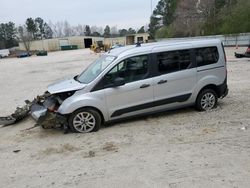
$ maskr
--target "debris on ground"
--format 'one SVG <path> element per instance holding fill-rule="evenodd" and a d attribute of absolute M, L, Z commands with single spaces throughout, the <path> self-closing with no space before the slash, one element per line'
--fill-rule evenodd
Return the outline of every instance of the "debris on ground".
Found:
<path fill-rule="evenodd" d="M 17 153 L 21 151 L 22 150 L 15 150 L 12 152 Z"/>
<path fill-rule="evenodd" d="M 239 128 L 244 131 L 248 130 L 246 129 L 248 128 L 244 126 L 244 127 Z"/>
<path fill-rule="evenodd" d="M 22 107 L 17 107 L 14 113 L 8 116 L 4 117 L 0 117 L 0 125 L 6 126 L 15 124 L 30 115 L 37 121 L 36 125 L 32 127 L 27 129 L 27 130 L 40 126 L 45 129 L 59 128 L 63 128 L 65 131 L 67 128 L 67 118 L 63 116 L 56 113 L 56 111 L 60 102 L 56 97 L 47 92 L 46 92 L 42 95 L 38 96 L 32 101 L 26 100 L 25 102 L 26 104 Z"/>
<path fill-rule="evenodd" d="M 245 57 L 250 58 L 250 45 L 249 45 L 245 53 L 239 54 L 241 53 L 236 53 L 235 51 L 235 57 L 238 58 L 244 58 Z"/>

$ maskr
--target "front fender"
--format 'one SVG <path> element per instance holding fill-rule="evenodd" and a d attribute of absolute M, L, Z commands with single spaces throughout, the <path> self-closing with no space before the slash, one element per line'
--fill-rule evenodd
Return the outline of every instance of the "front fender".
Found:
<path fill-rule="evenodd" d="M 66 114 L 70 114 L 74 112 L 76 110 L 80 108 L 87 107 L 92 107 L 98 109 L 102 114 L 105 120 L 105 122 L 108 118 L 108 116 L 106 108 L 106 104 L 104 99 L 93 98 L 85 96 L 73 96 L 63 101 L 63 103 L 61 105 L 58 110 L 58 113 L 65 115 Z"/>

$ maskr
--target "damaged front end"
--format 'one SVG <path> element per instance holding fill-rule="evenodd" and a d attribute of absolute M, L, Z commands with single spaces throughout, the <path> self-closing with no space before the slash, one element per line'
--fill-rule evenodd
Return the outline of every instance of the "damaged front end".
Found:
<path fill-rule="evenodd" d="M 66 79 L 53 84 L 49 85 L 47 91 L 42 95 L 38 96 L 32 101 L 25 101 L 26 104 L 20 108 L 18 107 L 13 114 L 5 117 L 0 117 L 0 124 L 5 126 L 14 124 L 21 120 L 30 115 L 37 121 L 37 125 L 39 125 L 45 128 L 56 128 L 60 127 L 67 128 L 68 126 L 67 119 L 66 115 L 63 115 L 57 112 L 59 108 L 63 102 L 65 100 L 73 95 L 77 91 L 83 89 L 86 85 L 78 81 L 77 76 L 71 79 Z"/>
<path fill-rule="evenodd" d="M 14 124 L 28 116 L 29 114 L 36 120 L 37 124 L 41 126 L 46 129 L 57 128 L 61 127 L 65 129 L 68 127 L 67 121 L 67 117 L 64 115 L 59 114 L 57 111 L 60 106 L 63 102 L 63 101 L 71 96 L 76 92 L 74 91 L 70 91 L 68 92 L 64 92 L 55 94 L 51 94 L 48 92 L 46 92 L 42 95 L 38 96 L 31 102 L 27 100 L 27 101 L 24 102 L 27 104 L 22 107 L 18 107 L 14 113 L 9 116 L 5 117 L 0 117 L 0 124 L 5 126 L 8 125 Z"/>
<path fill-rule="evenodd" d="M 30 111 L 31 116 L 38 122 L 36 123 L 46 129 L 62 127 L 67 127 L 67 117 L 60 114 L 57 111 L 60 106 L 65 99 L 73 95 L 74 92 L 68 92 L 57 94 L 53 94 L 53 95 L 48 92 L 45 92 L 45 94 L 36 98 L 31 106 Z"/>

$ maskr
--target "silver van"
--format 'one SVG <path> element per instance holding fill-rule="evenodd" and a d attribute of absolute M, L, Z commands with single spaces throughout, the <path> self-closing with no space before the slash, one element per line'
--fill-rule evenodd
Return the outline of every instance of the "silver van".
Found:
<path fill-rule="evenodd" d="M 227 78 L 226 59 L 224 49 L 220 40 L 193 40 L 191 41 L 169 42 L 161 42 L 122 47 L 114 49 L 106 53 L 98 59 L 79 75 L 71 79 L 62 81 L 58 83 L 53 84 L 48 87 L 48 98 L 53 98 L 54 103 L 52 108 L 44 105 L 49 111 L 66 118 L 69 127 L 74 131 L 82 133 L 97 131 L 103 123 L 128 117 L 184 107 L 194 105 L 198 110 L 203 111 L 209 110 L 216 107 L 218 98 L 222 98 L 226 96 L 228 92 L 227 83 Z M 37 120 L 41 117 L 41 113 L 33 110 L 32 115 Z"/>

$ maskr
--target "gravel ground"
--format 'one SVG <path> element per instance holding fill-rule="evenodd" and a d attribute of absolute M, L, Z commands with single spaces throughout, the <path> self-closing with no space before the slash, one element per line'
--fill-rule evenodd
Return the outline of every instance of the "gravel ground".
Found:
<path fill-rule="evenodd" d="M 34 125 L 34 121 L 30 117 L 13 126 L 0 128 L 0 187 L 83 187 L 90 188 L 100 187 L 104 188 L 117 187 L 149 187 L 178 188 L 187 187 L 208 188 L 212 187 L 235 188 L 246 188 L 250 186 L 250 79 L 250 59 L 234 59 L 233 51 L 244 51 L 245 47 L 237 50 L 233 48 L 226 48 L 228 63 L 228 83 L 230 91 L 226 99 L 220 100 L 217 108 L 208 112 L 197 112 L 192 108 L 188 108 L 135 119 L 114 124 L 107 127 L 102 127 L 97 133 L 83 134 L 63 134 L 61 130 L 45 130 L 39 127 L 29 130 L 24 130 Z M 49 53 L 48 57 L 33 57 L 20 59 L 12 58 L 0 60 L 0 115 L 6 115 L 12 112 L 17 105 L 23 105 L 24 99 L 31 99 L 35 96 L 44 92 L 47 85 L 66 76 L 72 76 L 78 74 L 99 55 L 91 54 L 89 50 L 76 50 L 74 51 Z"/>

